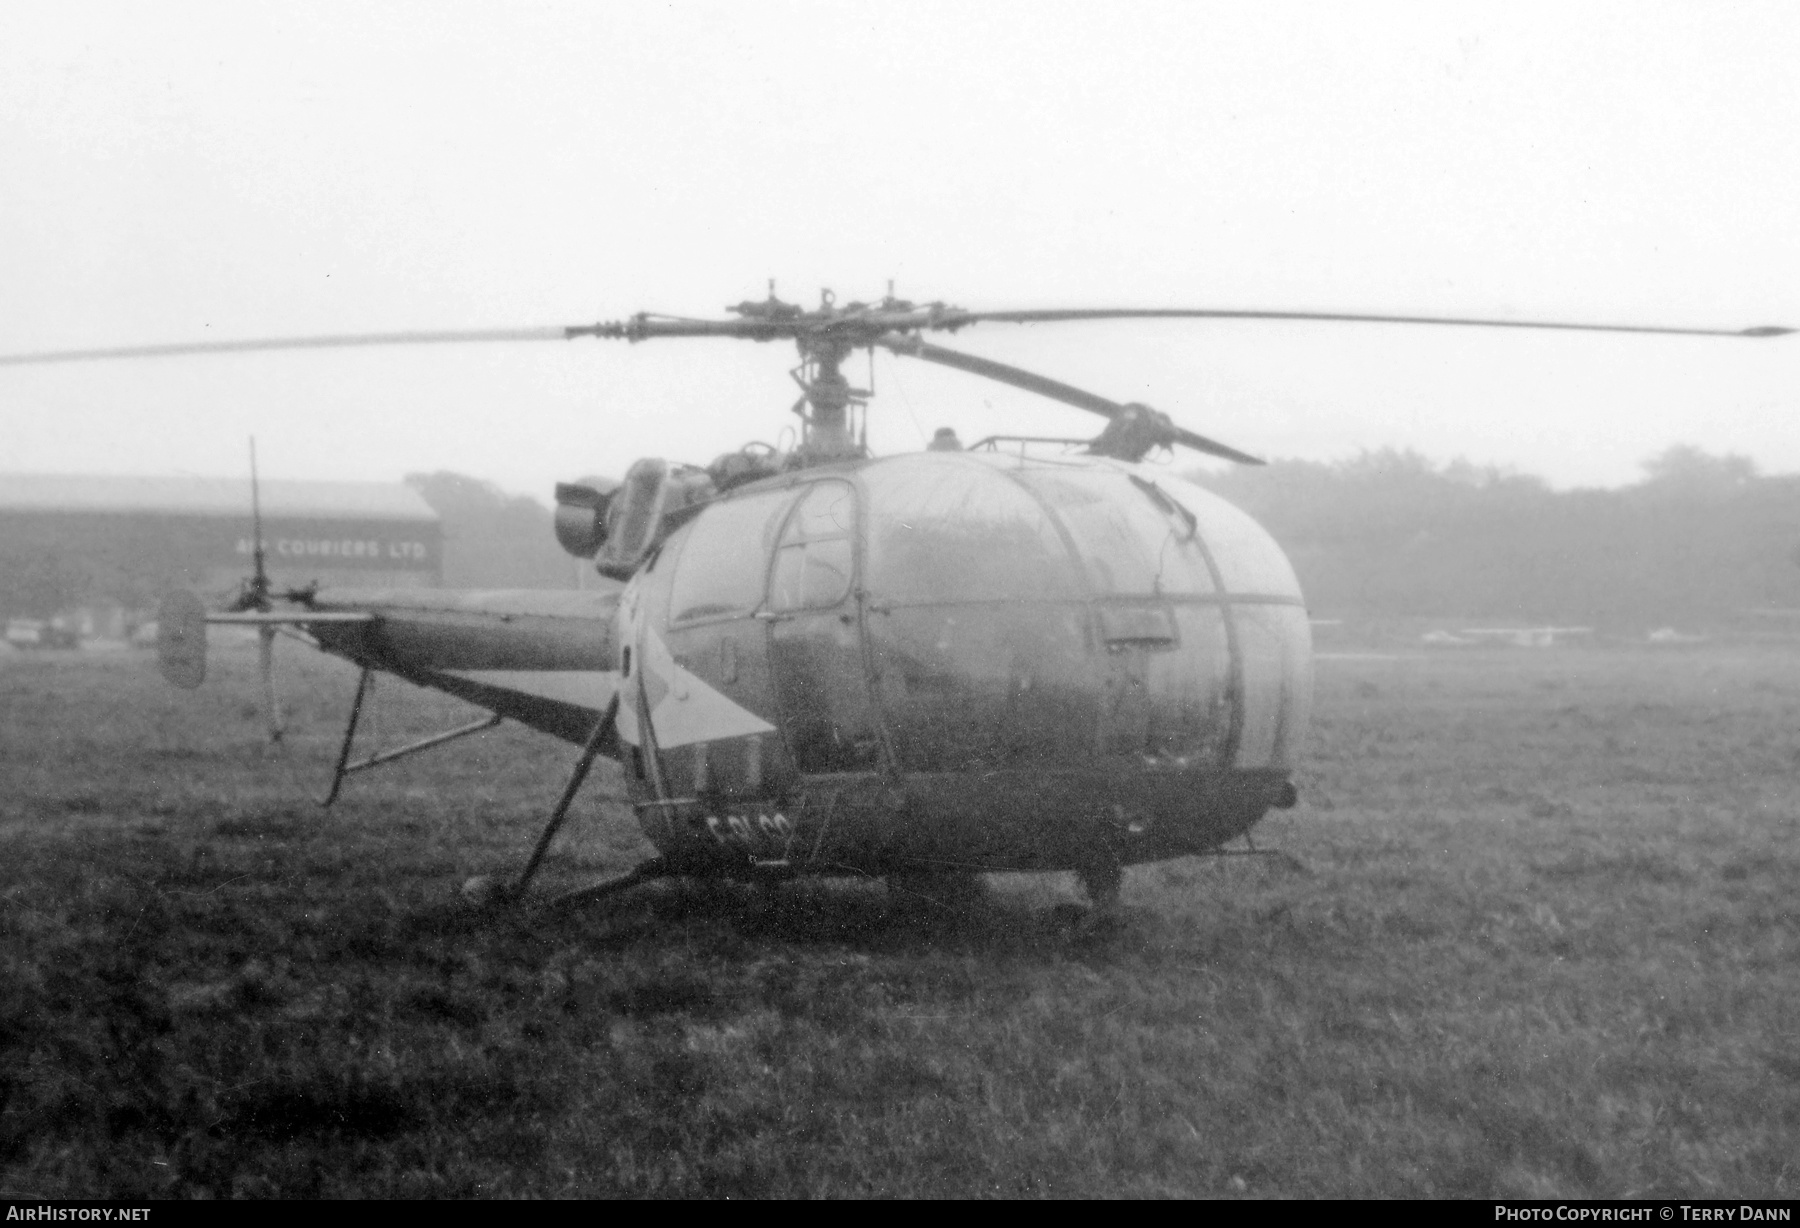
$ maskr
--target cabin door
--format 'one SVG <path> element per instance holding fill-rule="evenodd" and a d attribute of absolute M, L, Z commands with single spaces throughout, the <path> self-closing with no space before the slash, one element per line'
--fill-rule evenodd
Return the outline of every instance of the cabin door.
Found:
<path fill-rule="evenodd" d="M 768 624 L 770 663 L 781 729 L 794 765 L 801 774 L 874 771 L 882 764 L 882 735 L 872 694 L 856 583 L 858 509 L 855 488 L 846 481 L 826 480 L 812 484 L 789 514 L 781 532 L 770 571 L 768 597 L 757 617 Z"/>

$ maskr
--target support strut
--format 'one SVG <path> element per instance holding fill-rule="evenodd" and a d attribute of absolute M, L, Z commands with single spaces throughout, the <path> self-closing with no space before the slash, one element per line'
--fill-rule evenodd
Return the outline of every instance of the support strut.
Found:
<path fill-rule="evenodd" d="M 373 678 L 373 671 L 365 667 L 360 671 L 358 683 L 341 748 L 334 766 L 333 781 L 326 797 L 322 800 L 321 805 L 328 808 L 334 804 L 347 773 L 346 769 L 363 705 Z"/>
<path fill-rule="evenodd" d="M 514 897 L 521 895 L 536 873 L 551 844 L 563 823 L 573 802 L 604 742 L 615 726 L 622 692 L 615 692 L 586 742 L 553 812 L 518 880 L 510 890 Z"/>
<path fill-rule="evenodd" d="M 374 671 L 366 666 L 361 673 L 344 737 L 335 766 L 332 784 L 321 805 L 327 807 L 333 805 L 339 794 L 345 778 L 352 774 L 414 754 L 495 727 L 505 719 L 498 713 L 491 713 L 467 724 L 385 751 L 375 753 L 355 762 L 349 761 L 360 716 L 373 682 Z"/>

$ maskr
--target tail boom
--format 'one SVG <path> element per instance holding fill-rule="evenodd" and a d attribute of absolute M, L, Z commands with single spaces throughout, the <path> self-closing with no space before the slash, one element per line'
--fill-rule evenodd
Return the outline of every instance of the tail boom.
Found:
<path fill-rule="evenodd" d="M 311 598 L 306 609 L 283 617 L 312 636 L 322 649 L 365 668 L 390 673 L 421 686 L 441 690 L 535 729 L 582 746 L 620 686 L 614 626 L 618 592 L 403 590 L 339 590 L 323 590 Z M 616 734 L 600 752 L 616 755 Z"/>

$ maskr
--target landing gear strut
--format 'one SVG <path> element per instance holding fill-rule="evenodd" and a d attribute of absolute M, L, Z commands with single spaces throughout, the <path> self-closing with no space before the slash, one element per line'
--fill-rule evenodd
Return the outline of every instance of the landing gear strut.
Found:
<path fill-rule="evenodd" d="M 584 747 L 550 819 L 519 878 L 508 893 L 515 897 L 521 895 L 534 876 L 549 848 L 604 742 L 613 731 L 620 705 L 620 693 L 614 693 Z"/>
<path fill-rule="evenodd" d="M 472 878 L 464 887 L 464 894 L 476 903 L 513 902 L 521 899 L 545 858 L 594 762 L 615 727 L 622 696 L 614 693 L 586 742 L 551 815 L 518 879 L 510 885 L 501 885 L 485 877 Z M 643 863 L 621 876 L 558 896 L 549 903 L 552 910 L 564 911 L 622 892 L 652 879 L 669 876 L 672 872 L 665 859 L 657 857 Z"/>
<path fill-rule="evenodd" d="M 374 753 L 352 763 L 350 758 L 360 717 L 368 697 L 373 689 L 375 675 L 372 668 L 365 666 L 362 670 L 334 770 L 332 783 L 321 805 L 328 808 L 335 803 L 347 776 L 498 726 L 504 719 L 499 713 L 493 713 L 464 725 L 390 750 Z"/>

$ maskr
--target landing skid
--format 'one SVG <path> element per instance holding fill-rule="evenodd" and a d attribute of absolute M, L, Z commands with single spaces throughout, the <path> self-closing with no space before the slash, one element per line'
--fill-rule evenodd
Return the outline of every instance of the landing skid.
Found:
<path fill-rule="evenodd" d="M 1256 846 L 1249 833 L 1244 832 L 1245 847 L 1239 848 L 1218 847 L 1194 855 L 1219 858 L 1234 857 L 1267 857 L 1300 874 L 1310 874 L 1310 868 L 1297 857 L 1283 850 Z"/>
<path fill-rule="evenodd" d="M 1113 860 L 1096 863 L 1076 873 L 1090 903 L 1060 905 L 1051 911 L 1075 935 L 1084 939 L 1105 938 L 1128 924 L 1120 896 L 1124 868 Z M 586 748 L 520 880 L 506 888 L 485 879 L 471 879 L 464 892 L 482 903 L 517 903 L 561 824 L 594 756 Z M 615 896 L 657 879 L 682 876 L 682 872 L 658 855 L 625 874 L 550 898 L 541 911 L 556 916 Z M 1306 864 L 1283 850 L 1256 847 L 1246 832 L 1244 848 L 1216 848 L 1197 855 L 1212 857 L 1269 857 L 1299 873 L 1311 873 Z M 603 740 L 616 713 L 616 699 L 590 739 L 589 749 Z"/>
<path fill-rule="evenodd" d="M 671 876 L 675 873 L 660 856 L 642 863 L 624 875 L 554 897 L 545 905 L 545 911 L 555 913 L 567 912 L 605 899 L 653 880 Z"/>

